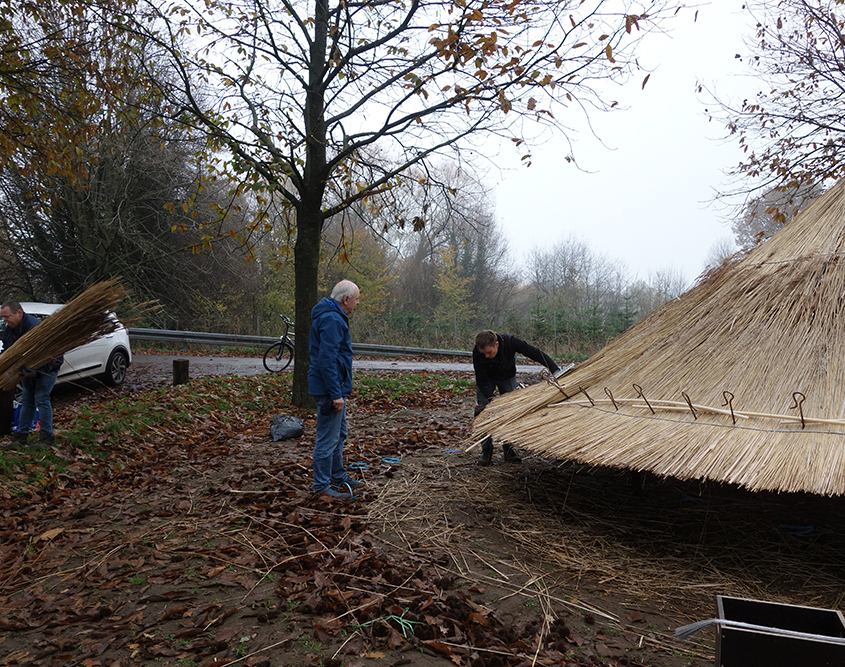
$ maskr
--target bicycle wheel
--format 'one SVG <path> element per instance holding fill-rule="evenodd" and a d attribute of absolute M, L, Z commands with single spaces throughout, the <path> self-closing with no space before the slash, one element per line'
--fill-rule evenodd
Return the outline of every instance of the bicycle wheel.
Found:
<path fill-rule="evenodd" d="M 288 367 L 293 359 L 293 348 L 289 345 L 280 341 L 271 345 L 264 354 L 264 368 L 273 373 L 280 373 Z"/>
<path fill-rule="evenodd" d="M 286 369 L 292 361 L 294 352 L 292 347 L 288 344 L 283 342 L 277 342 L 268 348 L 265 353 L 263 359 L 263 366 L 270 372 L 280 372 Z"/>

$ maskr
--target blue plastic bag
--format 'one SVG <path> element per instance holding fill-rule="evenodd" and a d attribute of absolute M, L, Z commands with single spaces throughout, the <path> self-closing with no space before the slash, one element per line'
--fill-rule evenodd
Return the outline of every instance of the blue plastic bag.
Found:
<path fill-rule="evenodd" d="M 11 424 L 13 432 L 18 431 L 18 426 L 22 405 L 18 402 L 14 400 L 13 405 L 12 424 Z M 29 430 L 31 431 L 35 429 L 39 421 L 39 415 L 38 408 L 36 408 L 33 420 Z"/>

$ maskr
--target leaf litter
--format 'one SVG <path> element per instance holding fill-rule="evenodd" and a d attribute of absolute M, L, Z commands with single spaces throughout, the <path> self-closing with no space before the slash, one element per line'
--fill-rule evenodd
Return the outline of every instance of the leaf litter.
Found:
<path fill-rule="evenodd" d="M 370 666 L 450 664 L 475 667 L 559 665 L 702 667 L 712 659 L 712 638 L 682 643 L 671 638 L 672 627 L 707 615 L 713 588 L 689 588 L 689 581 L 646 570 L 636 545 L 607 528 L 620 505 L 593 508 L 558 496 L 562 490 L 613 502 L 619 479 L 535 463 L 477 468 L 473 456 L 459 452 L 469 434 L 474 389 L 465 382 L 441 382 L 444 374 L 422 378 L 420 387 L 404 392 L 387 373 L 374 375 L 351 400 L 346 460 L 366 483 L 351 503 L 312 495 L 310 459 L 315 421 L 312 413 L 289 406 L 290 376 L 202 379 L 178 387 L 156 388 L 140 381 L 116 398 L 71 395 L 56 402 L 56 422 L 66 431 L 88 434 L 57 449 L 60 458 L 24 450 L 0 491 L 0 665 L 274 665 Z M 283 413 L 303 418 L 307 432 L 299 440 L 273 443 L 268 430 L 273 415 Z M 748 591 L 747 570 L 732 573 L 715 567 L 707 580 L 722 591 Z M 677 555 L 662 554 L 676 574 L 690 565 Z"/>

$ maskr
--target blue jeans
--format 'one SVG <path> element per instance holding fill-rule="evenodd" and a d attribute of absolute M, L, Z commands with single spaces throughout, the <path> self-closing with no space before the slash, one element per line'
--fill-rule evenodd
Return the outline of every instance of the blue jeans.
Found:
<path fill-rule="evenodd" d="M 35 378 L 26 378 L 22 379 L 21 409 L 17 429 L 18 433 L 28 433 L 37 407 L 39 412 L 40 428 L 42 433 L 53 435 L 53 414 L 50 399 L 50 394 L 54 386 L 58 370 L 49 374 L 38 370 Z"/>
<path fill-rule="evenodd" d="M 500 395 L 511 392 L 516 390 L 517 385 L 516 376 L 505 380 L 499 381 L 495 383 Z M 486 406 L 490 400 L 485 397 L 477 387 L 476 397 L 477 405 Z"/>
<path fill-rule="evenodd" d="M 312 458 L 313 462 L 314 490 L 315 494 L 321 492 L 330 486 L 332 482 L 343 482 L 348 478 L 342 462 L 343 449 L 347 434 L 346 407 L 346 399 L 344 399 L 344 408 L 340 411 L 329 411 L 327 406 L 333 402 L 329 396 L 314 396 L 318 408 L 315 445 Z"/>

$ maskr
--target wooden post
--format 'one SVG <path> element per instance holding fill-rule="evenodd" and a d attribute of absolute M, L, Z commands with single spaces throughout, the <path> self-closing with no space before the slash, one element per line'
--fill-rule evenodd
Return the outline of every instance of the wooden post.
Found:
<path fill-rule="evenodd" d="M 189 379 L 189 359 L 175 359 L 173 362 L 173 385 L 177 385 L 187 383 Z"/>
<path fill-rule="evenodd" d="M 14 390 L 0 390 L 0 435 L 10 435 L 12 431 L 13 406 L 14 400 Z"/>

